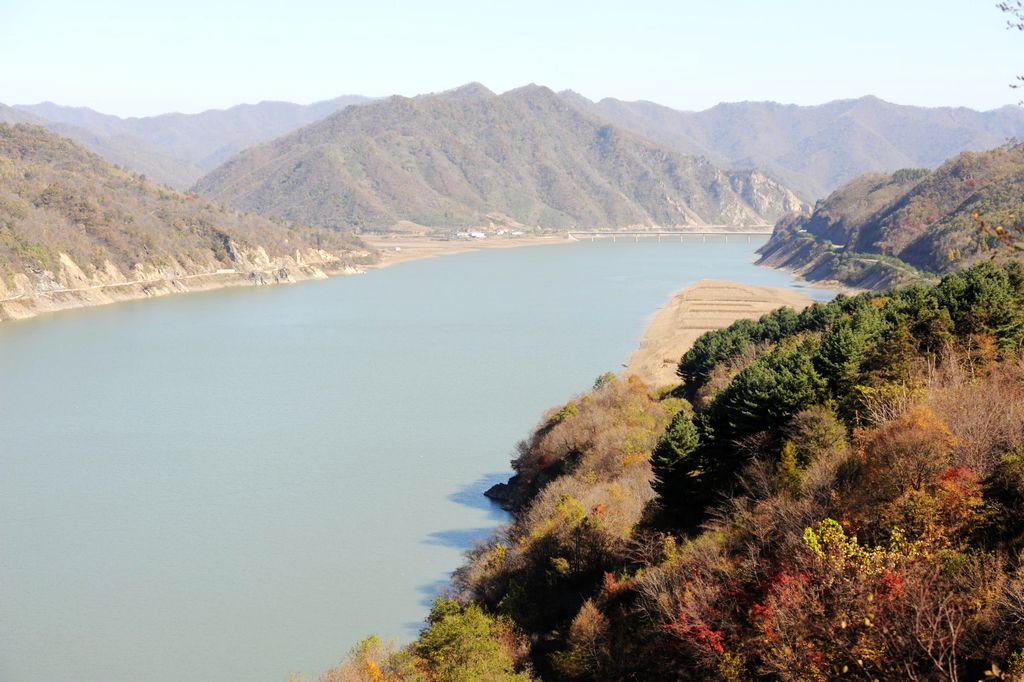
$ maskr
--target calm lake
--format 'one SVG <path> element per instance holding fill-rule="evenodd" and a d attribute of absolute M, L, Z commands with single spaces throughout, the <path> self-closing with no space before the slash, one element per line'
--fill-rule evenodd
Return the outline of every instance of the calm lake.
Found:
<path fill-rule="evenodd" d="M 404 641 L 414 635 L 438 589 L 473 539 L 485 536 L 505 518 L 480 493 L 507 474 L 515 442 L 526 436 L 544 410 L 589 387 L 600 373 L 621 368 L 654 311 L 676 290 L 706 276 L 774 286 L 797 286 L 789 275 L 750 264 L 762 237 L 728 242 L 599 242 L 487 251 L 415 262 L 356 276 L 264 289 L 229 290 L 113 305 L 0 326 L 0 681 L 71 680 L 83 682 L 154 681 L 282 682 L 290 671 L 302 671 L 312 680 L 369 632 Z M 817 299 L 829 293 L 807 289 Z"/>

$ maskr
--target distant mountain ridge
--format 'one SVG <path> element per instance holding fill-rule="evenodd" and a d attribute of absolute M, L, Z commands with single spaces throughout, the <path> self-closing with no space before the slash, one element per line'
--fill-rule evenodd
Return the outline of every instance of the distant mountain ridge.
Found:
<path fill-rule="evenodd" d="M 804 206 L 793 193 L 760 171 L 722 171 L 703 158 L 673 152 L 578 109 L 545 87 L 530 85 L 498 95 L 475 83 L 451 91 L 412 98 L 396 97 L 344 110 L 284 137 L 242 152 L 196 183 L 195 191 L 245 210 L 334 227 L 386 228 L 405 221 L 428 227 L 472 226 L 489 222 L 550 228 L 651 226 L 754 225 L 775 221 L 781 215 Z"/>
<path fill-rule="evenodd" d="M 982 151 L 1004 144 L 1010 138 L 1024 138 L 1024 110 L 1011 106 L 984 112 L 958 107 L 929 108 L 894 104 L 871 96 L 807 106 L 759 102 L 722 103 L 704 111 L 680 111 L 648 101 L 627 102 L 609 97 L 596 102 L 569 90 L 558 93 L 565 103 L 615 126 L 685 155 L 700 155 L 726 170 L 760 169 L 792 189 L 805 201 L 824 197 L 844 183 L 865 172 L 888 172 L 907 167 L 934 167 L 964 150 Z M 373 101 L 367 97 L 348 95 L 307 105 L 271 101 L 191 114 L 172 113 L 148 117 L 123 119 L 80 107 L 65 107 L 48 102 L 0 108 L 0 123 L 35 122 L 73 139 L 115 163 L 182 190 L 238 152 L 319 121 L 349 105 Z M 476 82 L 444 94 L 473 98 L 495 95 Z"/>
<path fill-rule="evenodd" d="M 14 123 L 25 122 L 41 124 L 80 143 L 111 161 L 178 189 L 183 189 L 193 184 L 199 177 L 242 149 L 277 137 L 309 123 L 319 120 L 344 107 L 365 102 L 371 99 L 353 94 L 306 105 L 271 101 L 239 105 L 223 110 L 214 109 L 195 114 L 168 113 L 157 116 L 124 118 L 101 113 L 85 107 L 69 107 L 47 102 L 32 105 L 0 106 L 0 122 Z"/>
<path fill-rule="evenodd" d="M 935 167 L 961 151 L 982 151 L 1004 144 L 1008 138 L 1024 138 L 1024 111 L 1012 105 L 984 113 L 961 107 L 928 108 L 893 104 L 871 96 L 810 106 L 786 105 L 769 102 L 724 103 L 700 112 L 679 111 L 648 101 L 630 102 L 609 98 L 594 102 L 570 90 L 558 94 L 575 106 L 601 116 L 616 125 L 683 152 L 702 155 L 726 168 L 755 167 L 764 169 L 808 199 L 821 198 L 844 183 L 865 172 L 888 172 L 907 167 Z"/>
<path fill-rule="evenodd" d="M 817 204 L 811 216 L 794 216 L 779 222 L 769 242 L 760 251 L 762 264 L 792 269 L 810 279 L 835 280 L 855 286 L 869 288 L 889 287 L 958 270 L 984 259 L 1004 260 L 1021 259 L 1024 249 L 1024 143 L 978 153 L 965 151 L 934 170 L 905 169 L 889 174 L 866 174 L 848 183 Z"/>

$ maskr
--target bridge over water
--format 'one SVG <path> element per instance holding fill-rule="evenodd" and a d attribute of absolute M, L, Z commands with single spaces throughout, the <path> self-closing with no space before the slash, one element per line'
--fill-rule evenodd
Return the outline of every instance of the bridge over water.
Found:
<path fill-rule="evenodd" d="M 568 238 L 580 241 L 595 241 L 599 239 L 610 239 L 614 242 L 620 239 L 638 241 L 642 239 L 655 239 L 659 242 L 664 241 L 684 241 L 689 240 L 694 241 L 699 238 L 701 242 L 706 242 L 708 237 L 721 238 L 727 243 L 731 237 L 737 240 L 745 239 L 749 244 L 752 236 L 766 236 L 772 233 L 773 225 L 755 225 L 741 231 L 721 229 L 731 226 L 721 225 L 712 225 L 698 231 L 668 230 L 637 230 L 633 231 L 625 230 L 608 231 L 596 230 L 568 230 Z"/>

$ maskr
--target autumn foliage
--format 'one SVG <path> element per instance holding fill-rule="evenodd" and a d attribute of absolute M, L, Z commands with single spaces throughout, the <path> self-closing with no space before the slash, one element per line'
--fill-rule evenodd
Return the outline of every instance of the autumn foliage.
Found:
<path fill-rule="evenodd" d="M 513 461 L 519 495 L 512 524 L 472 552 L 452 584 L 456 601 L 445 608 L 459 615 L 464 647 L 498 656 L 487 680 L 527 675 L 566 680 L 1024 680 L 1024 268 L 986 263 L 933 286 L 840 298 L 801 312 L 781 312 L 705 335 L 680 362 L 681 386 L 658 394 L 634 379 L 600 380 L 594 389 L 547 414 Z M 346 665 L 399 673 L 403 655 L 413 662 L 398 679 L 446 679 L 424 647 L 437 640 L 434 620 L 411 647 L 380 659 L 358 650 Z"/>

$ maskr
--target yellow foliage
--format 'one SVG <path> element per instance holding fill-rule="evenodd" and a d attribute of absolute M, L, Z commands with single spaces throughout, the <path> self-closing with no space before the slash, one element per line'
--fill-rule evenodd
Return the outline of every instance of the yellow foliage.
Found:
<path fill-rule="evenodd" d="M 571 495 L 565 493 L 559 500 L 555 506 L 554 513 L 530 531 L 530 538 L 536 540 L 557 529 L 564 530 L 570 530 L 578 525 L 587 515 L 586 510 L 582 503 Z"/>
<path fill-rule="evenodd" d="M 889 547 L 867 547 L 859 543 L 856 536 L 847 536 L 840 523 L 830 518 L 825 518 L 813 527 L 804 529 L 803 539 L 806 546 L 819 558 L 838 568 L 851 564 L 856 565 L 859 570 L 869 575 L 878 573 L 908 558 L 918 555 L 918 545 L 907 541 L 904 531 L 898 527 L 891 530 Z"/>
<path fill-rule="evenodd" d="M 377 682 L 384 680 L 384 677 L 376 661 L 368 659 L 363 663 L 363 672 L 370 681 Z"/>

